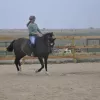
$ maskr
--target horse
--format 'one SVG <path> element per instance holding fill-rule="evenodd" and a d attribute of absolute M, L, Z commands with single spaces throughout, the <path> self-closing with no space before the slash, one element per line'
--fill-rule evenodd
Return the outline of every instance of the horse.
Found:
<path fill-rule="evenodd" d="M 21 72 L 21 65 L 20 61 L 23 57 L 27 55 L 27 56 L 36 57 L 37 57 L 41 65 L 41 67 L 35 71 L 37 73 L 41 71 L 44 67 L 45 65 L 45 69 L 46 73 L 48 73 L 47 66 L 47 62 L 49 54 L 52 53 L 53 47 L 54 47 L 56 38 L 54 38 L 54 36 L 53 32 L 48 32 L 44 34 L 42 34 L 44 35 L 40 37 L 36 37 L 34 50 L 31 48 L 33 48 L 31 42 L 28 38 L 22 38 L 14 39 L 6 49 L 8 52 L 13 52 L 14 50 L 15 57 L 14 64 L 16 65 L 17 71 L 17 72 Z M 43 61 L 44 58 L 44 63 Z M 32 54 L 33 52 L 33 56 Z"/>

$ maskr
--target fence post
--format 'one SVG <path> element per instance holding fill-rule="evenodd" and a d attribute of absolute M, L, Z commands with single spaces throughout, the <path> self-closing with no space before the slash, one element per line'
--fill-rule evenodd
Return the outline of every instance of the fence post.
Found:
<path fill-rule="evenodd" d="M 7 49 L 7 42 L 5 42 L 5 46 Z M 6 57 L 7 55 L 7 51 L 5 51 Z"/>
<path fill-rule="evenodd" d="M 73 48 L 72 48 L 73 60 L 75 64 L 77 61 L 77 59 L 75 57 L 75 47 L 74 49 L 75 45 L 75 40 L 73 35 L 72 42 L 72 44 Z"/>

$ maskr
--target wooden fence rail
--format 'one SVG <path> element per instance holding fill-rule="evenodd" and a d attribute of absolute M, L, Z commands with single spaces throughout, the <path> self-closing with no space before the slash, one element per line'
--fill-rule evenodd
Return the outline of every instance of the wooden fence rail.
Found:
<path fill-rule="evenodd" d="M 88 39 L 100 39 L 100 36 L 57 36 L 56 39 L 58 39 L 62 40 L 67 39 L 72 41 L 71 44 L 71 46 L 55 46 L 55 48 L 63 49 L 68 48 L 72 50 L 72 54 L 67 55 L 63 56 L 65 55 L 59 56 L 53 56 L 51 55 L 48 57 L 53 59 L 57 58 L 55 59 L 60 58 L 71 58 L 75 61 L 73 62 L 76 62 L 76 59 L 80 59 L 91 58 L 92 57 L 93 58 L 97 57 L 98 59 L 100 56 L 100 54 L 95 55 L 97 54 L 93 55 L 87 54 L 80 54 L 82 53 L 78 54 L 75 52 L 75 49 L 81 48 L 79 49 L 90 48 L 100 48 L 100 45 L 91 45 L 77 46 L 75 44 L 75 40 Z M 4 43 L 10 42 L 15 39 L 18 39 L 16 37 L 6 36 L 0 36 L 0 41 L 6 42 Z M 8 56 L 0 56 L 0 60 L 13 60 L 14 58 L 14 56 L 10 56 L 6 55 Z M 6 47 L 0 47 L 0 51 L 6 51 Z M 25 57 L 22 59 L 34 59 L 37 57 Z M 28 38 L 27 36 L 26 38 Z"/>
<path fill-rule="evenodd" d="M 71 39 L 69 40 L 73 39 L 77 39 L 75 40 L 82 39 L 95 39 L 93 38 L 98 39 L 100 39 L 100 36 L 55 36 L 55 38 L 60 39 Z M 17 39 L 17 37 L 15 36 L 2 36 L 4 35 L 0 36 L 0 40 L 10 40 Z M 29 37 L 24 37 L 27 38 Z"/>
<path fill-rule="evenodd" d="M 55 48 L 62 49 L 68 48 L 71 49 L 76 49 L 81 48 L 79 49 L 84 48 L 100 48 L 100 45 L 91 45 L 87 46 L 55 46 Z M 6 51 L 6 47 L 0 47 L 0 52 L 1 50 Z"/>

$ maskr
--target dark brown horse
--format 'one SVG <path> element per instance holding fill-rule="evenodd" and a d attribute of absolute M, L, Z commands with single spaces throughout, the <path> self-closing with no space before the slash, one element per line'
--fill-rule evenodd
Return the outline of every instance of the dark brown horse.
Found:
<path fill-rule="evenodd" d="M 15 59 L 15 61 L 14 62 L 16 66 L 18 72 L 21 71 L 21 65 L 20 61 L 23 57 L 27 55 L 27 56 L 31 56 L 32 52 L 33 52 L 33 56 L 38 57 L 39 62 L 40 61 L 41 66 L 42 67 L 35 72 L 40 72 L 44 67 L 45 65 L 45 69 L 47 73 L 47 62 L 49 54 L 52 52 L 52 48 L 54 47 L 56 37 L 55 39 L 54 36 L 53 32 L 49 32 L 45 34 L 41 37 L 37 37 L 36 40 L 35 47 L 33 51 L 32 47 L 30 40 L 25 38 L 19 38 L 15 40 L 14 39 L 8 47 L 7 46 L 7 51 L 9 52 L 13 52 L 14 49 Z M 44 58 L 44 63 L 43 61 Z"/>

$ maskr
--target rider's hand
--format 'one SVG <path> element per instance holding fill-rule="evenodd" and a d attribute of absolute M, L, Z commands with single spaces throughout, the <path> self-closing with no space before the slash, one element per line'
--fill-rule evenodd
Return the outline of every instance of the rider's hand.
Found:
<path fill-rule="evenodd" d="M 43 36 L 43 34 L 39 33 L 38 35 L 39 37 Z"/>

